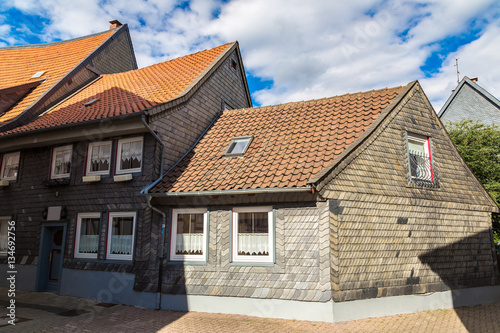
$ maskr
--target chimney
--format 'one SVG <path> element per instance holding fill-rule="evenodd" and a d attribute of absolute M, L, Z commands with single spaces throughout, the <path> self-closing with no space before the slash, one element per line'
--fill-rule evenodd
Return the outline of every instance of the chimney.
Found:
<path fill-rule="evenodd" d="M 110 30 L 113 29 L 117 28 L 123 25 L 122 24 L 122 23 L 117 20 L 113 20 L 108 22 L 111 24 L 109 28 Z"/>
<path fill-rule="evenodd" d="M 478 77 L 474 77 L 476 78 L 471 78 L 471 81 L 475 83 L 477 83 L 478 79 Z"/>

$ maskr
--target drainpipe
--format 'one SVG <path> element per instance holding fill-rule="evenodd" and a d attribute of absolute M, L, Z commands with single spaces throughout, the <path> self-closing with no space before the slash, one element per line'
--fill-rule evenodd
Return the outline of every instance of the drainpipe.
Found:
<path fill-rule="evenodd" d="M 160 246 L 159 265 L 157 295 L 156 309 L 159 310 L 161 309 L 161 303 L 162 283 L 163 260 L 164 258 L 163 254 L 164 252 L 164 241 L 165 237 L 164 237 L 166 222 L 166 214 L 151 204 L 151 200 L 152 196 L 148 194 L 147 199 L 148 206 L 154 211 L 162 215 L 161 232 Z"/>
<path fill-rule="evenodd" d="M 157 311 L 161 309 L 162 280 L 162 279 L 164 252 L 164 240 L 166 221 L 166 214 L 151 204 L 152 195 L 147 195 L 147 202 L 148 206 L 154 211 L 158 213 L 162 216 L 160 246 L 159 258 L 158 269 L 159 269 L 158 276 L 157 296 L 156 307 Z M 160 175 L 158 179 L 161 179 L 163 176 L 164 163 L 165 145 L 161 139 L 154 131 L 149 125 L 146 120 L 146 116 L 148 115 L 148 111 L 144 111 L 141 116 L 141 120 L 145 127 L 153 136 L 161 146 L 162 148 L 161 156 Z"/>

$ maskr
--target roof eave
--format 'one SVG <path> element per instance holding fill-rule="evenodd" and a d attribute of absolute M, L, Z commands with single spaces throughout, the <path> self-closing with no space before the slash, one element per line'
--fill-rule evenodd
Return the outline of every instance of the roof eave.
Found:
<path fill-rule="evenodd" d="M 338 165 L 342 162 L 364 142 L 382 123 L 387 117 L 410 91 L 415 85 L 419 84 L 418 81 L 412 81 L 404 87 L 404 88 L 391 102 L 381 113 L 369 127 L 365 131 L 362 135 L 361 135 L 350 145 L 336 158 L 329 164 L 308 180 L 307 185 L 316 185 L 325 177 Z M 317 188 L 318 192 L 322 188 Z"/>
<path fill-rule="evenodd" d="M 173 192 L 149 193 L 146 194 L 155 197 L 167 197 L 202 196 L 225 195 L 248 194 L 280 193 L 303 192 L 313 192 L 313 186 L 305 186 L 303 187 L 279 187 L 267 188 L 245 189 L 216 190 L 200 191 Z"/>

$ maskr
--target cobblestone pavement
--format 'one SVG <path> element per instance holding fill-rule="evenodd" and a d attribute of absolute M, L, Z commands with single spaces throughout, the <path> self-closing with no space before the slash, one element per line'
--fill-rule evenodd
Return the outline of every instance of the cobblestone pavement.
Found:
<path fill-rule="evenodd" d="M 59 296 L 49 293 L 16 293 L 16 315 L 19 320 L 15 326 L 9 325 L 5 316 L 0 321 L 0 332 L 198 332 L 366 332 L 500 332 L 500 302 L 496 304 L 417 313 L 359 320 L 333 324 L 329 323 L 278 319 L 273 319 L 236 315 L 151 310 L 119 305 L 98 304 L 94 301 L 73 297 Z M 0 289 L 0 306 L 5 309 L 7 305 L 4 290 Z"/>

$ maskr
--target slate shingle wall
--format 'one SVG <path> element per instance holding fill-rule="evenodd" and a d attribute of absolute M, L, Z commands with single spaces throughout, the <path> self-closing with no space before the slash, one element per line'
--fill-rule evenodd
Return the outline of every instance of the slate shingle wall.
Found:
<path fill-rule="evenodd" d="M 491 202 L 480 185 L 466 168 L 456 152 L 433 111 L 417 85 L 375 133 L 355 153 L 355 157 L 348 166 L 341 165 L 329 175 L 321 195 L 330 199 L 330 212 L 331 282 L 334 301 L 342 301 L 378 297 L 420 293 L 496 284 L 500 280 L 493 253 L 491 230 Z M 406 152 L 405 131 L 431 136 L 432 142 L 432 155 L 436 186 L 421 186 L 410 182 Z"/>
<path fill-rule="evenodd" d="M 158 134 L 166 144 L 165 153 L 165 167 L 167 168 L 177 162 L 188 150 L 193 145 L 200 135 L 207 127 L 218 112 L 222 110 L 223 102 L 233 108 L 240 108 L 249 107 L 245 92 L 244 80 L 239 69 L 241 65 L 237 56 L 236 51 L 233 51 L 220 66 L 201 86 L 188 101 L 177 106 L 166 112 L 157 114 L 151 116 L 151 126 Z M 237 62 L 237 70 L 232 69 L 231 61 Z"/>
<path fill-rule="evenodd" d="M 45 186 L 44 181 L 48 180 L 50 171 L 51 147 L 27 149 L 21 151 L 20 169 L 18 181 L 0 189 L 0 216 L 13 216 L 16 222 L 16 262 L 20 264 L 37 265 L 41 228 L 45 221 L 42 217 L 42 213 L 48 206 L 64 206 L 67 211 L 67 239 L 64 256 L 64 267 L 67 268 L 131 272 L 143 262 L 149 262 L 149 247 L 156 247 L 157 231 L 152 229 L 149 209 L 144 198 L 137 195 L 144 186 L 153 179 L 153 163 L 143 163 L 142 174 L 134 174 L 133 181 L 118 183 L 113 182 L 113 171 L 110 176 L 101 176 L 101 181 L 97 183 L 83 183 L 82 179 L 84 172 L 87 142 L 73 142 L 72 168 L 69 185 Z M 110 264 L 104 260 L 106 234 L 108 218 L 107 212 L 137 211 L 136 246 L 134 257 L 134 264 Z M 75 232 L 76 214 L 80 212 L 102 212 L 99 258 L 102 262 L 86 259 L 73 259 L 73 244 Z M 144 152 L 143 157 L 145 161 L 153 160 L 156 141 L 148 134 L 144 134 Z M 114 170 L 117 138 L 113 138 L 112 162 L 111 170 Z"/>
<path fill-rule="evenodd" d="M 328 232 L 329 216 L 326 202 L 275 204 L 276 238 L 276 263 L 270 267 L 261 267 L 249 265 L 237 266 L 230 263 L 230 217 L 232 206 L 210 206 L 209 247 L 207 265 L 178 265 L 169 263 L 164 266 L 163 292 L 171 294 L 206 295 L 295 300 L 325 302 L 331 299 L 329 271 L 329 236 Z M 170 211 L 169 207 L 161 207 L 165 211 Z"/>

